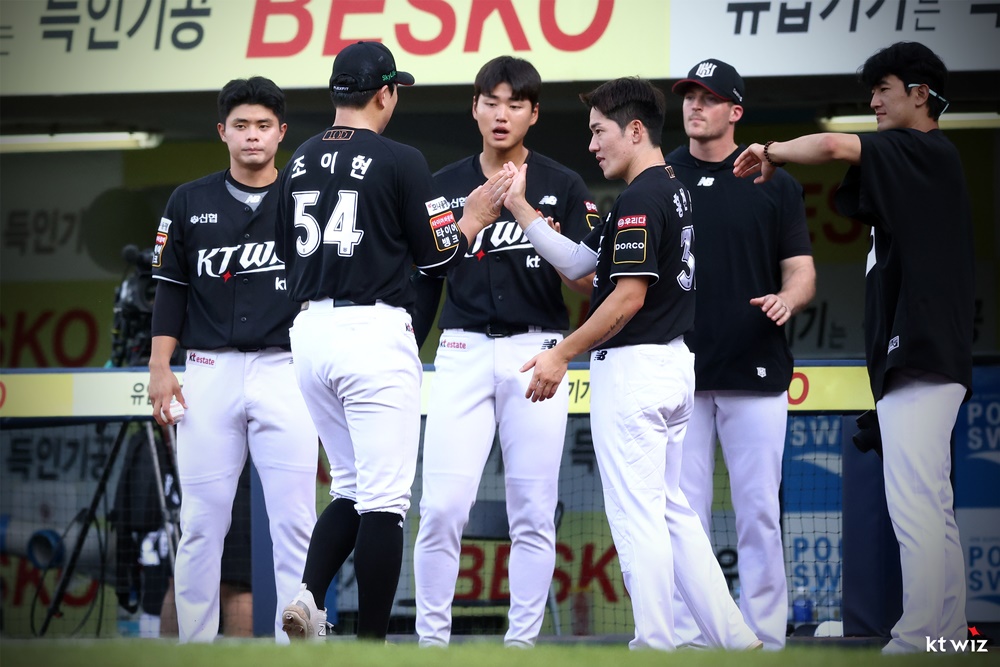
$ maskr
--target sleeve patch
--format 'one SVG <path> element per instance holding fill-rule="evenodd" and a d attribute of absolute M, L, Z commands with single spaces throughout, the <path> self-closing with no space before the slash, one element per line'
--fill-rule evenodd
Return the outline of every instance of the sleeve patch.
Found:
<path fill-rule="evenodd" d="M 433 216 L 441 213 L 450 210 L 451 206 L 449 201 L 443 197 L 439 197 L 436 199 L 425 202 L 425 204 L 428 215 Z"/>
<path fill-rule="evenodd" d="M 160 268 L 164 249 L 168 238 L 168 234 L 164 232 L 160 232 L 156 235 L 151 262 L 152 267 Z"/>
<path fill-rule="evenodd" d="M 450 210 L 430 219 L 430 226 L 435 236 L 435 242 L 439 251 L 443 251 L 456 247 L 459 243 L 459 236 L 460 232 L 453 213 Z"/>
<path fill-rule="evenodd" d="M 646 214 L 639 214 L 641 215 L 626 216 L 622 217 L 617 220 L 616 226 L 618 230 L 621 230 L 632 227 L 646 227 Z"/>
<path fill-rule="evenodd" d="M 647 229 L 623 229 L 616 233 L 614 240 L 614 248 L 612 260 L 614 264 L 640 264 L 646 261 Z"/>
<path fill-rule="evenodd" d="M 586 210 L 589 213 L 598 214 L 599 211 L 595 202 L 586 200 L 584 202 Z"/>
<path fill-rule="evenodd" d="M 160 232 L 167 233 L 172 222 L 170 219 L 165 218 L 161 218 L 159 225 L 158 231 Z"/>

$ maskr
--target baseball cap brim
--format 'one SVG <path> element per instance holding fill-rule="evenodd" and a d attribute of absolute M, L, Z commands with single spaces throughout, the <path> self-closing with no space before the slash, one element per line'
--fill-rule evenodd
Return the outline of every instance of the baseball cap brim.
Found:
<path fill-rule="evenodd" d="M 407 72 L 397 70 L 395 80 L 397 84 L 408 86 L 414 85 L 415 81 L 413 75 Z"/>
<path fill-rule="evenodd" d="M 672 92 L 679 95 L 683 95 L 689 85 L 695 85 L 699 86 L 716 96 L 727 101 L 735 101 L 739 104 L 743 104 L 735 100 L 732 95 L 726 95 L 705 84 L 702 80 L 686 78 L 678 81 L 672 86 Z"/>

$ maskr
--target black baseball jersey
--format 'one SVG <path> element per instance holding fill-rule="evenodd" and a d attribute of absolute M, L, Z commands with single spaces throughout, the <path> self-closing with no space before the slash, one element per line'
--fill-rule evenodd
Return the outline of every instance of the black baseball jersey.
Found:
<path fill-rule="evenodd" d="M 973 229 L 971 207 L 958 151 L 940 130 L 924 132 L 908 128 L 861 135 L 861 163 L 849 169 L 835 199 L 839 211 L 873 227 L 873 245 L 867 260 L 865 321 L 866 357 L 874 400 L 882 398 L 887 373 L 895 368 L 908 368 L 942 374 L 971 390 L 975 291 Z"/>
<path fill-rule="evenodd" d="M 468 246 L 446 199 L 439 195 L 423 155 L 414 148 L 395 142 L 367 129 L 333 127 L 301 144 L 281 174 L 276 238 L 278 255 L 285 260 L 290 297 L 297 302 L 327 298 L 347 299 L 359 303 L 372 303 L 378 300 L 397 307 L 411 308 L 414 298 L 410 277 L 414 261 L 420 269 L 446 271 L 448 263 Z"/>
<path fill-rule="evenodd" d="M 257 189 L 236 183 L 239 189 L 261 198 L 255 211 L 250 204 L 238 201 L 227 187 L 228 171 L 222 171 L 180 186 L 171 194 L 157 232 L 152 263 L 154 279 L 188 286 L 187 310 L 180 338 L 181 347 L 206 350 L 233 347 L 245 349 L 289 345 L 288 329 L 299 308 L 287 298 L 285 268 L 275 253 L 274 225 L 277 209 L 277 184 Z"/>
<path fill-rule="evenodd" d="M 688 146 L 680 146 L 666 157 L 691 195 L 696 212 L 698 280 L 694 329 L 685 336 L 685 341 L 695 356 L 696 390 L 786 391 L 795 365 L 783 328 L 775 325 L 759 308 L 749 304 L 751 298 L 778 293 L 782 287 L 781 260 L 812 254 L 801 186 L 782 168 L 767 182 L 759 185 L 733 174 L 733 163 L 746 147 L 740 146 L 723 161 L 712 163 L 698 160 L 691 155 Z"/>
<path fill-rule="evenodd" d="M 621 277 L 644 276 L 650 278 L 644 304 L 623 329 L 599 347 L 605 348 L 644 344 L 665 344 L 689 331 L 694 323 L 695 299 L 695 274 L 694 233 L 690 196 L 670 167 L 654 166 L 638 174 L 616 200 L 603 226 L 593 231 L 584 242 L 599 255 L 591 313 L 614 291 L 616 280 Z"/>
<path fill-rule="evenodd" d="M 449 269 L 447 294 L 440 320 L 440 328 L 460 328 L 495 324 L 540 327 L 551 330 L 565 330 L 569 328 L 568 312 L 564 303 L 560 276 L 549 263 L 540 257 L 509 211 L 504 208 L 497 220 L 480 234 L 461 262 Z M 526 199 L 543 216 L 550 216 L 561 225 L 561 233 L 574 241 L 581 241 L 600 221 L 593 199 L 579 175 L 544 155 L 530 152 L 527 161 Z M 453 214 L 458 218 L 462 216 L 466 195 L 485 182 L 478 154 L 444 167 L 434 175 L 435 183 L 449 201 Z"/>

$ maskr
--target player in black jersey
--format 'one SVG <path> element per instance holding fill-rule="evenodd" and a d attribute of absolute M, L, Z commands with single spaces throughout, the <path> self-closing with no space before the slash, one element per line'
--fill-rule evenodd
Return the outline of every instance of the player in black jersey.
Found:
<path fill-rule="evenodd" d="M 801 186 L 782 169 L 763 188 L 732 174 L 733 161 L 744 150 L 735 143 L 735 126 L 742 116 L 746 97 L 743 79 L 730 64 L 710 58 L 692 67 L 688 75 L 673 86 L 673 91 L 683 96 L 683 122 L 690 144 L 673 150 L 665 159 L 691 193 L 696 213 L 698 276 L 695 327 L 684 339 L 695 356 L 696 387 L 693 412 L 684 438 L 680 487 L 691 506 L 698 514 L 707 534 L 711 535 L 712 509 L 717 436 L 725 455 L 736 518 L 741 593 L 740 606 L 747 623 L 768 649 L 780 649 L 785 645 L 788 599 L 780 518 L 779 493 L 788 409 L 787 389 L 792 377 L 793 359 L 782 326 L 811 300 L 815 292 L 815 272 Z M 703 645 L 691 613 L 675 593 L 675 625 L 680 645 Z"/>
<path fill-rule="evenodd" d="M 878 133 L 861 135 L 826 133 L 803 136 L 789 141 L 750 145 L 736 160 L 734 172 L 738 177 L 760 172 L 755 182 L 768 181 L 780 163 L 819 164 L 836 160 L 851 164 L 835 199 L 840 212 L 872 226 L 873 243 L 867 261 L 865 320 L 867 364 L 881 432 L 886 500 L 900 550 L 904 609 L 883 652 L 922 652 L 927 639 L 967 640 L 964 558 L 953 508 L 950 441 L 959 408 L 971 391 L 974 312 L 974 257 L 971 208 L 958 151 L 939 129 L 938 120 L 948 105 L 944 96 L 947 71 L 939 57 L 919 42 L 899 42 L 876 53 L 862 67 L 858 78 L 871 89 L 871 105 L 876 117 Z M 931 270 L 946 257 L 946 270 Z"/>
<path fill-rule="evenodd" d="M 540 630 L 555 562 L 555 516 L 560 462 L 565 438 L 569 393 L 564 387 L 553 402 L 532 405 L 523 400 L 528 378 L 518 372 L 525 358 L 558 342 L 569 325 L 559 274 L 535 250 L 506 209 L 477 238 L 461 262 L 447 271 L 448 291 L 440 321 L 443 331 L 435 360 L 435 376 L 424 436 L 420 522 L 414 557 L 417 611 L 416 628 L 421 645 L 447 645 L 450 639 L 452 602 L 459 570 L 460 542 L 498 426 L 503 453 L 507 511 L 511 536 L 509 626 L 504 640 L 507 646 L 533 646 Z M 560 223 L 562 234 L 579 242 L 599 220 L 592 198 L 579 175 L 524 145 L 525 135 L 538 118 L 541 77 L 527 60 L 502 55 L 484 64 L 475 78 L 472 112 L 483 138 L 483 152 L 449 165 L 435 175 L 435 181 L 457 216 L 462 214 L 465 195 L 509 161 L 530 165 L 526 195 L 539 213 Z M 439 302 L 443 280 L 416 275 L 423 302 L 417 305 L 416 329 L 425 335 Z"/>
<path fill-rule="evenodd" d="M 180 641 L 204 642 L 213 640 L 219 630 L 220 572 L 224 540 L 230 527 L 232 504 L 249 450 L 262 481 L 274 550 L 276 592 L 280 601 L 296 593 L 315 519 L 315 470 L 318 450 L 316 433 L 296 384 L 287 330 L 298 307 L 286 297 L 284 267 L 274 253 L 274 221 L 277 208 L 277 172 L 273 160 L 286 130 L 284 94 L 271 80 L 255 77 L 230 81 L 219 94 L 219 135 L 229 148 L 230 168 L 176 188 L 169 201 L 158 228 L 153 260 L 157 289 L 153 307 L 149 389 L 155 419 L 162 424 L 175 422 L 170 403 L 174 397 L 187 409 L 178 426 L 178 465 L 182 496 L 180 519 L 182 533 L 175 565 L 175 591 Z M 183 393 L 168 363 L 178 343 L 187 350 Z M 276 613 L 275 638 L 286 642 Z"/>
<path fill-rule="evenodd" d="M 427 271 L 442 271 L 461 258 L 478 232 L 496 217 L 509 180 L 502 171 L 468 195 L 463 218 L 458 221 L 433 182 L 425 160 L 417 150 L 381 136 L 396 107 L 399 85 L 414 84 L 412 75 L 397 70 L 390 50 L 378 42 L 359 42 L 343 48 L 335 60 L 329 87 L 336 114 L 333 126 L 301 144 L 282 174 L 275 250 L 286 262 L 289 295 L 303 306 L 290 332 L 298 381 L 330 461 L 332 501 L 320 517 L 313 534 L 300 592 L 284 610 L 283 623 L 290 637 L 315 639 L 325 631 L 325 612 L 315 606 L 352 550 L 359 591 L 358 637 L 384 640 L 397 585 L 403 552 L 403 520 L 408 509 L 419 444 L 421 367 L 408 311 L 414 299 L 410 276 L 413 264 Z"/>
<path fill-rule="evenodd" d="M 536 401 L 553 398 L 574 355 L 591 350 L 591 428 L 604 491 L 605 507 L 636 622 L 632 648 L 675 649 L 671 599 L 676 585 L 698 620 L 700 630 L 712 646 L 739 649 L 761 646 L 739 613 L 697 514 L 691 509 L 679 488 L 681 445 L 694 400 L 694 360 L 683 339 L 694 323 L 695 256 L 694 231 L 689 194 L 664 161 L 659 142 L 666 107 L 663 94 L 646 80 L 628 78 L 609 81 L 581 98 L 590 108 L 591 148 L 606 179 L 624 179 L 627 184 L 604 223 L 578 245 L 554 232 L 523 197 L 526 166 L 517 171 L 505 203 L 540 253 L 570 279 L 586 274 L 598 262 L 590 316 L 584 324 L 555 347 L 538 354 L 521 368 L 533 371 L 526 397 Z"/>

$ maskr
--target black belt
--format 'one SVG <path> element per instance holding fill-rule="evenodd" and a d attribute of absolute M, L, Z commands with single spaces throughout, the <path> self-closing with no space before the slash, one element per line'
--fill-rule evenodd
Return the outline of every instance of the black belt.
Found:
<path fill-rule="evenodd" d="M 537 327 L 519 326 L 500 324 L 488 324 L 484 326 L 472 327 L 464 327 L 463 331 L 484 334 L 491 338 L 496 338 L 507 337 L 527 333 L 533 330 L 541 330 Z"/>
<path fill-rule="evenodd" d="M 360 302 L 356 302 L 346 299 L 335 298 L 327 300 L 332 301 L 334 308 L 360 306 L 371 306 L 376 305 L 376 301 L 362 303 Z M 301 306 L 301 310 L 308 310 L 311 301 L 304 301 Z"/>
<path fill-rule="evenodd" d="M 290 352 L 291 348 L 290 344 L 285 344 L 283 345 L 272 345 L 256 347 L 244 346 L 236 346 L 235 349 L 240 352 L 246 353 L 263 351 L 263 350 L 275 348 L 288 352 Z"/>

